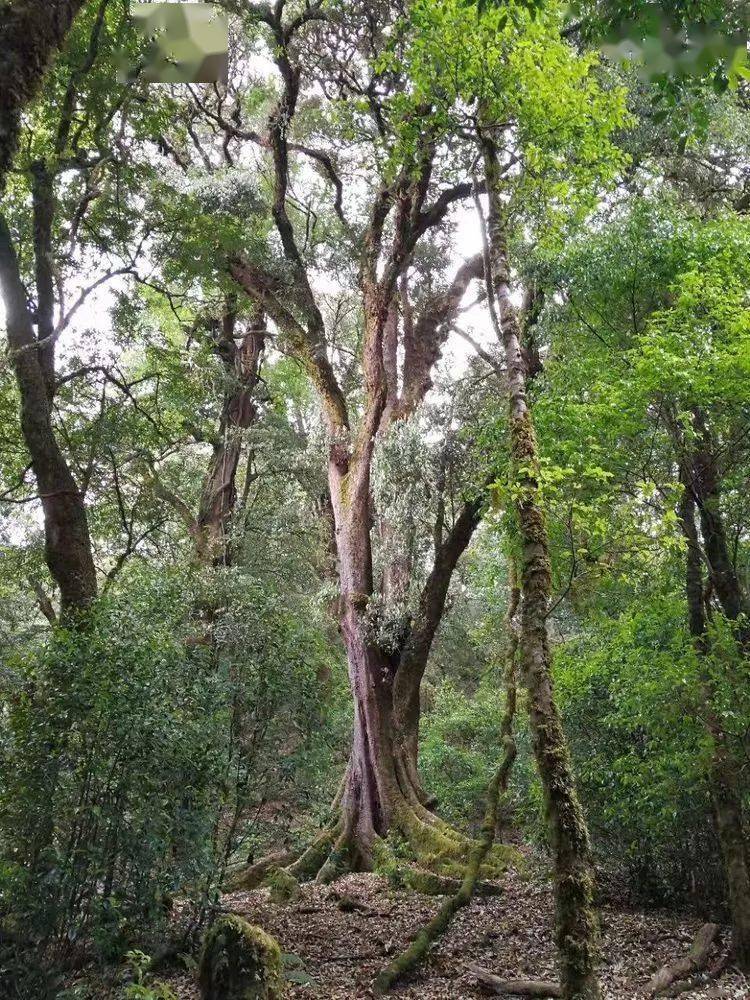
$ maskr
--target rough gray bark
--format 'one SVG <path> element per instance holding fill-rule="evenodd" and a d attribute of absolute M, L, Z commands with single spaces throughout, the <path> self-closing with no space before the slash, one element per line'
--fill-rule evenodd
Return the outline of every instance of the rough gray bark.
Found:
<path fill-rule="evenodd" d="M 261 310 L 256 310 L 240 343 L 236 343 L 236 314 L 230 307 L 222 319 L 216 346 L 224 367 L 226 383 L 218 432 L 203 485 L 199 510 L 194 533 L 196 553 L 200 562 L 229 565 L 232 560 L 232 549 L 230 541 L 230 527 L 237 500 L 236 476 L 242 449 L 242 435 L 257 419 L 257 408 L 254 396 L 260 372 L 260 364 L 266 337 L 265 318 Z"/>

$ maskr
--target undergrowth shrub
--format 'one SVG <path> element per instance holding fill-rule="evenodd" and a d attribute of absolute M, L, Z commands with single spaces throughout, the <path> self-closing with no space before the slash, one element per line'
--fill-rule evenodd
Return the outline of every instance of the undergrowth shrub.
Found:
<path fill-rule="evenodd" d="M 556 647 L 554 665 L 556 689 L 573 758 L 579 792 L 585 809 L 603 887 L 611 881 L 617 892 L 626 884 L 629 901 L 641 904 L 692 903 L 699 909 L 716 913 L 723 904 L 725 892 L 708 791 L 707 772 L 710 747 L 701 717 L 699 669 L 686 628 L 684 605 L 677 597 L 653 600 L 647 609 L 632 609 L 613 619 L 601 616 L 589 622 L 581 635 Z M 516 778 L 537 793 L 528 801 L 522 817 L 532 835 L 543 838 L 541 799 L 529 754 L 523 753 Z M 740 760 L 746 753 L 739 744 L 750 716 L 735 697 L 721 714 L 727 731 L 735 730 Z M 715 675 L 722 699 L 735 685 L 722 666 Z"/>
<path fill-rule="evenodd" d="M 188 575 L 134 571 L 115 596 L 100 600 L 83 630 L 54 629 L 47 640 L 8 659 L 0 673 L 0 774 L 0 995 L 54 996 L 55 971 L 86 958 L 114 962 L 136 944 L 153 953 L 169 938 L 187 946 L 206 922 L 228 863 L 249 851 L 330 779 L 323 763 L 337 734 L 328 712 L 336 693 L 321 698 L 319 670 L 336 666 L 336 660 L 313 616 L 286 607 L 283 598 L 244 579 L 223 581 L 213 596 L 215 642 L 196 635 L 206 595 Z"/>
<path fill-rule="evenodd" d="M 684 603 L 668 595 L 615 617 L 592 617 L 576 637 L 557 645 L 553 654 L 556 692 L 571 750 L 579 793 L 586 813 L 602 887 L 620 896 L 627 885 L 627 902 L 647 905 L 690 904 L 702 912 L 721 916 L 726 896 L 708 789 L 709 742 L 702 719 L 699 668 L 686 627 Z M 444 681 L 423 721 L 420 766 L 426 788 L 438 795 L 440 813 L 458 824 L 475 827 L 481 817 L 487 783 L 498 760 L 502 694 L 485 681 L 472 697 Z M 750 699 L 746 660 L 737 654 L 728 625 L 718 617 L 712 627 L 713 656 L 708 662 L 717 694 L 717 712 L 738 761 L 747 760 L 750 728 Z M 544 847 L 547 835 L 541 789 L 532 752 L 522 694 L 516 720 L 518 755 L 512 774 L 510 803 L 514 820 L 527 839 Z M 747 799 L 750 786 L 742 768 L 738 778 Z"/>
<path fill-rule="evenodd" d="M 483 820 L 488 785 L 499 764 L 503 752 L 499 736 L 504 707 L 503 694 L 488 682 L 484 683 L 471 698 L 449 681 L 445 681 L 435 689 L 431 707 L 422 719 L 419 764 L 425 788 L 438 799 L 438 809 L 441 816 L 459 825 L 477 828 Z"/>

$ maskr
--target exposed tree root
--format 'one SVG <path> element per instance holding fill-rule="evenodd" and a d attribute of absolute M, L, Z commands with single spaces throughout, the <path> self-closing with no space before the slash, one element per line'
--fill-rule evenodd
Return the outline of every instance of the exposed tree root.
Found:
<path fill-rule="evenodd" d="M 456 895 L 462 891 L 468 865 L 473 872 L 472 883 L 501 876 L 510 865 L 521 869 L 524 857 L 516 850 L 487 838 L 484 828 L 480 840 L 467 837 L 431 812 L 425 804 L 427 798 L 419 782 L 415 764 L 402 748 L 393 748 L 392 770 L 382 769 L 379 793 L 386 805 L 387 840 L 376 830 L 371 808 L 366 798 L 360 799 L 359 773 L 348 768 L 332 806 L 333 818 L 308 847 L 294 854 L 273 854 L 228 879 L 224 890 L 257 888 L 281 869 L 296 880 L 314 879 L 327 884 L 349 871 L 374 870 L 384 873 L 394 885 L 433 895 Z M 482 881 L 476 890 L 484 895 L 499 893 L 498 887 Z M 497 777 L 504 789 L 511 760 Z M 509 705 L 511 714 L 515 707 L 515 687 Z"/>
<path fill-rule="evenodd" d="M 385 876 L 394 888 L 406 888 L 425 895 L 453 895 L 461 889 L 463 882 L 459 879 L 437 873 L 420 864 L 420 860 L 412 861 L 399 858 L 387 842 L 380 839 L 375 846 L 376 871 Z M 477 893 L 485 896 L 500 895 L 503 889 L 492 883 L 480 882 L 477 886 Z"/>
<path fill-rule="evenodd" d="M 222 887 L 224 893 L 242 890 L 250 890 L 259 887 L 273 869 L 290 865 L 298 855 L 293 852 L 277 852 L 268 855 L 260 861 L 227 876 Z"/>
<path fill-rule="evenodd" d="M 502 891 L 499 887 L 477 882 L 480 870 L 492 844 L 496 826 L 500 791 L 507 783 L 507 776 L 516 752 L 512 737 L 507 747 L 505 760 L 493 779 L 489 791 L 487 809 L 482 829 L 482 835 L 472 849 L 463 880 L 450 879 L 427 872 L 416 872 L 417 883 L 413 885 L 404 874 L 404 869 L 397 869 L 398 875 L 403 878 L 405 886 L 424 892 L 425 886 L 434 884 L 429 880 L 437 880 L 439 884 L 439 894 L 448 896 L 430 922 L 422 928 L 410 946 L 376 976 L 374 987 L 376 994 L 384 994 L 408 972 L 414 968 L 428 952 L 431 945 L 447 928 L 456 912 L 469 903 L 474 893 L 487 894 L 488 890 L 497 895 Z M 425 876 L 430 877 L 425 884 Z"/>
<path fill-rule="evenodd" d="M 663 966 L 652 978 L 648 987 L 649 996 L 656 996 L 665 992 L 671 985 L 679 980 L 686 979 L 703 970 L 707 966 L 710 953 L 719 930 L 718 924 L 706 923 L 698 931 L 692 943 L 689 953 L 672 964 Z"/>
<path fill-rule="evenodd" d="M 669 997 L 676 997 L 693 991 L 706 986 L 709 981 L 719 979 L 731 963 L 731 954 L 727 954 L 712 968 L 696 974 L 688 979 L 677 982 L 663 992 L 662 996 Z"/>
<path fill-rule="evenodd" d="M 315 877 L 318 873 L 328 857 L 340 833 L 341 824 L 338 820 L 329 824 L 289 867 L 290 874 L 299 879 Z"/>
<path fill-rule="evenodd" d="M 454 895 L 461 889 L 467 865 L 478 857 L 478 866 L 474 878 L 497 879 L 511 866 L 519 868 L 523 867 L 523 855 L 508 845 L 492 845 L 486 850 L 483 841 L 466 837 L 442 821 L 434 824 L 425 823 L 408 804 L 402 802 L 395 810 L 388 841 L 375 835 L 365 854 L 351 829 L 340 816 L 322 830 L 312 843 L 303 851 L 274 853 L 227 878 L 223 891 L 250 890 L 268 883 L 280 869 L 298 881 L 313 879 L 328 884 L 347 872 L 373 869 L 385 875 L 393 885 L 430 895 Z M 482 895 L 499 894 L 499 888 L 483 880 L 477 884 L 477 892 Z"/>

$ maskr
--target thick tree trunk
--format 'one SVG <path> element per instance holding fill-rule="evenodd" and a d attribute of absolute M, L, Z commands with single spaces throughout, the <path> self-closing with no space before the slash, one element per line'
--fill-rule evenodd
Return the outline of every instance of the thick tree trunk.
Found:
<path fill-rule="evenodd" d="M 712 746 L 709 780 L 709 788 L 725 870 L 732 923 L 733 949 L 737 963 L 745 970 L 750 970 L 750 868 L 744 831 L 741 793 L 737 783 L 739 764 L 732 753 L 714 706 L 714 692 L 710 677 L 706 671 L 703 678 L 703 714 Z M 683 471 L 682 479 L 686 486 L 680 504 L 679 517 L 686 544 L 685 584 L 690 632 L 699 658 L 703 658 L 709 650 L 703 587 L 702 561 L 695 519 L 696 505 L 688 475 Z"/>
<path fill-rule="evenodd" d="M 368 606 L 373 595 L 371 466 L 375 445 L 391 396 L 398 389 L 395 303 L 398 284 L 422 235 L 442 221 L 452 201 L 441 196 L 429 209 L 424 208 L 431 178 L 434 144 L 430 135 L 423 136 L 409 163 L 394 180 L 383 179 L 372 199 L 369 222 L 359 239 L 359 287 L 362 297 L 364 334 L 362 348 L 363 399 L 360 418 L 354 430 L 344 393 L 327 354 L 325 326 L 286 205 L 289 182 L 289 144 L 287 138 L 299 97 L 302 69 L 291 41 L 308 18 L 304 15 L 285 22 L 284 4 L 259 8 L 256 14 L 270 29 L 283 90 L 268 120 L 267 138 L 274 164 L 273 217 L 288 267 L 283 283 L 256 263 L 239 258 L 229 261 L 232 276 L 267 312 L 311 377 L 319 395 L 329 437 L 328 472 L 329 493 L 335 520 L 341 630 L 347 651 L 355 717 L 352 752 L 342 794 L 336 800 L 337 819 L 293 866 L 296 873 L 328 875 L 339 864 L 370 867 L 379 838 L 395 822 L 413 840 L 441 826 L 423 805 L 400 750 L 393 704 L 394 657 L 383 652 L 374 635 Z M 437 350 L 474 272 L 468 261 L 433 311 L 423 331 Z M 348 229 L 341 203 L 341 184 L 328 158 L 323 163 L 338 192 L 337 214 Z M 409 395 L 415 406 L 430 383 L 420 376 L 416 392 Z M 389 217 L 393 220 L 391 251 L 384 253 L 384 236 L 390 232 Z"/>
<path fill-rule="evenodd" d="M 373 592 L 370 478 L 375 439 L 387 401 L 381 338 L 389 313 L 378 290 L 365 284 L 366 339 L 365 380 L 369 396 L 366 421 L 350 460 L 341 461 L 334 441 L 329 462 L 329 486 L 335 517 L 341 599 L 341 630 L 347 652 L 355 715 L 352 750 L 341 807 L 340 845 L 347 845 L 351 855 L 347 862 L 356 867 L 371 867 L 375 838 L 385 836 L 394 824 L 402 828 L 439 824 L 426 807 L 427 798 L 419 782 L 416 766 L 416 736 L 419 684 L 444 606 L 451 574 L 479 519 L 479 503 L 468 503 L 435 558 L 434 567 L 421 598 L 419 612 L 400 657 L 385 652 L 379 645 L 368 617 L 368 605 Z"/>
<path fill-rule="evenodd" d="M 354 730 L 349 766 L 341 805 L 344 837 L 352 852 L 349 862 L 354 869 L 368 869 L 372 867 L 375 836 L 385 836 L 389 830 L 394 809 L 398 808 L 401 793 L 396 775 L 394 748 L 395 735 L 392 714 L 392 675 L 390 666 L 376 645 L 369 639 L 364 607 L 358 607 L 356 601 L 349 599 L 343 615 L 342 628 L 348 659 L 350 683 L 354 701 Z"/>
<path fill-rule="evenodd" d="M 741 797 L 736 783 L 737 762 L 727 749 L 718 726 L 709 724 L 714 740 L 714 748 L 710 778 L 712 786 L 711 796 L 716 819 L 716 827 L 721 845 L 727 882 L 732 925 L 732 945 L 736 962 L 745 973 L 750 972 L 750 866 L 748 862 L 746 838 L 744 834 Z"/>
<path fill-rule="evenodd" d="M 594 881 L 587 827 L 576 792 L 568 748 L 553 692 L 547 620 L 551 590 L 551 573 L 548 534 L 544 514 L 538 499 L 537 473 L 539 458 L 532 416 L 526 396 L 526 377 L 519 319 L 511 297 L 510 278 L 498 159 L 494 144 L 489 140 L 482 142 L 489 203 L 488 252 L 489 261 L 488 288 L 505 351 L 509 401 L 509 430 L 512 467 L 515 471 L 517 491 L 516 509 L 520 550 L 522 603 L 520 633 L 521 676 L 528 690 L 532 743 L 544 793 L 550 840 L 555 862 L 556 936 L 560 956 L 562 996 L 568 1000 L 593 1000 L 600 996 L 596 972 L 597 920 L 593 905 Z"/>
<path fill-rule="evenodd" d="M 420 688 L 434 637 L 442 617 L 451 576 L 480 519 L 481 501 L 468 501 L 438 552 L 420 598 L 418 611 L 400 654 L 388 653 L 379 647 L 366 613 L 373 584 L 365 567 L 370 564 L 369 529 L 353 528 L 359 544 L 353 547 L 345 530 L 338 531 L 338 560 L 341 583 L 341 629 L 347 653 L 355 713 L 353 744 L 342 806 L 348 835 L 354 834 L 357 858 L 352 859 L 357 866 L 370 867 L 373 836 L 385 836 L 400 812 L 416 809 L 420 820 L 430 822 L 428 811 L 436 803 L 423 788 L 418 772 L 417 757 L 420 711 Z"/>
<path fill-rule="evenodd" d="M 394 696 L 394 675 L 392 661 L 372 640 L 365 602 L 347 598 L 342 619 L 342 632 L 347 652 L 350 682 L 354 704 L 354 727 L 351 754 L 340 801 L 335 843 L 329 859 L 320 876 L 324 880 L 345 869 L 370 870 L 376 858 L 375 846 L 395 828 L 409 843 L 417 860 L 426 854 L 467 861 L 470 841 L 453 831 L 430 811 L 414 764 L 396 719 Z"/>
<path fill-rule="evenodd" d="M 254 424 L 257 415 L 254 394 L 258 381 L 260 361 L 264 347 L 266 334 L 264 313 L 258 309 L 251 320 L 249 328 L 239 345 L 235 342 L 236 315 L 231 307 L 223 318 L 217 349 L 224 364 L 226 385 L 218 435 L 203 485 L 200 506 L 194 534 L 197 558 L 205 564 L 229 565 L 232 559 L 230 527 L 237 500 L 236 476 L 242 449 L 242 433 Z"/>
<path fill-rule="evenodd" d="M 17 147 L 22 113 L 36 94 L 52 58 L 62 45 L 77 13 L 83 7 L 85 0 L 1 0 L 0 5 L 0 197 L 4 191 L 6 176 Z"/>
<path fill-rule="evenodd" d="M 21 399 L 21 427 L 36 479 L 44 513 L 45 557 L 50 572 L 60 588 L 62 617 L 69 619 L 89 606 L 97 595 L 97 582 L 84 499 L 58 444 L 53 427 L 49 389 L 49 375 L 43 369 L 14 247 L 5 219 L 0 215 L 0 288 L 6 308 L 9 345 Z"/>

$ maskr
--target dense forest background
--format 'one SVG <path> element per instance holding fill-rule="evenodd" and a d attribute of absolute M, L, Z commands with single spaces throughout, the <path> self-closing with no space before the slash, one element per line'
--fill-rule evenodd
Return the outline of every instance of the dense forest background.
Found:
<path fill-rule="evenodd" d="M 171 994 L 154 976 L 180 955 L 190 968 L 229 891 L 266 885 L 282 902 L 309 878 L 328 885 L 350 872 L 375 871 L 397 892 L 433 893 L 461 904 L 520 865 L 554 886 L 559 994 L 569 999 L 600 997 L 599 904 L 674 911 L 726 926 L 727 963 L 750 972 L 750 299 L 750 73 L 740 5 L 583 3 L 570 10 L 556 0 L 297 0 L 216 2 L 229 18 L 229 82 L 149 85 L 142 78 L 148 52 L 121 0 L 0 1 L 0 476 L 0 995 L 10 998 L 103 997 L 105 987 L 142 1000 Z"/>

